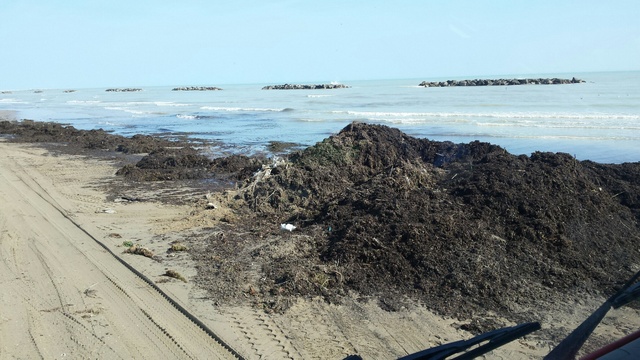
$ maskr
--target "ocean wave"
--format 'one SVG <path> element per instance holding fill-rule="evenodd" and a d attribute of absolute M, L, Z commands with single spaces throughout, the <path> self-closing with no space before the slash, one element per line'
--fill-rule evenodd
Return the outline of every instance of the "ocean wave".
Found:
<path fill-rule="evenodd" d="M 83 104 L 91 105 L 103 103 L 101 101 L 97 100 L 70 100 L 65 102 L 68 104 L 76 104 L 85 105 Z"/>
<path fill-rule="evenodd" d="M 595 142 L 604 141 L 636 141 L 640 140 L 640 136 L 636 137 L 632 136 L 600 135 L 579 135 L 573 134 L 569 135 L 563 134 L 545 134 L 531 133 L 513 134 L 474 132 L 460 132 L 451 131 L 447 132 L 442 132 L 417 135 L 429 138 L 460 138 L 483 139 L 492 139 L 535 140 L 555 140 L 566 141 L 570 140 L 591 141 Z M 491 140 L 482 140 L 487 141 L 491 142 Z"/>
<path fill-rule="evenodd" d="M 153 101 L 131 101 L 127 102 L 115 102 L 111 104 L 118 105 L 132 106 L 143 105 L 153 105 L 156 103 Z"/>
<path fill-rule="evenodd" d="M 310 94 L 306 96 L 309 98 L 316 98 L 331 97 L 335 95 L 325 94 Z"/>
<path fill-rule="evenodd" d="M 140 115 L 141 114 L 146 114 L 147 112 L 139 110 L 135 110 L 128 108 L 116 106 L 107 106 L 103 108 L 106 110 L 110 110 L 127 112 L 128 113 Z"/>
<path fill-rule="evenodd" d="M 378 112 L 356 111 L 331 111 L 335 114 L 343 114 L 368 118 L 374 117 L 379 119 L 388 118 L 418 118 L 422 117 L 441 118 L 457 118 L 461 117 L 474 118 L 488 118 L 511 119 L 568 119 L 587 120 L 591 119 L 598 120 L 640 120 L 640 115 L 630 114 L 577 113 L 519 113 L 515 112 L 503 113 L 475 113 L 453 112 Z"/>
<path fill-rule="evenodd" d="M 199 109 L 204 110 L 215 111 L 238 112 L 279 112 L 292 111 L 295 109 L 287 108 L 254 108 L 232 107 L 222 107 L 204 106 Z"/>
<path fill-rule="evenodd" d="M 608 121 L 601 120 L 592 122 L 584 121 L 569 121 L 565 119 L 555 119 L 542 121 L 515 119 L 498 119 L 494 122 L 481 121 L 477 121 L 473 119 L 455 118 L 449 118 L 445 121 L 435 119 L 415 118 L 369 118 L 363 121 L 371 121 L 383 123 L 389 123 L 397 126 L 406 125 L 414 126 L 437 125 L 462 126 L 473 126 L 489 128 L 552 129 L 569 129 L 577 131 L 609 131 L 611 130 L 636 132 L 640 131 L 640 127 L 634 122 L 628 121 L 624 122 Z"/>
<path fill-rule="evenodd" d="M 181 103 L 170 101 L 129 101 L 127 102 L 109 102 L 110 105 L 115 106 L 121 106 L 119 107 L 127 106 L 142 107 L 146 106 L 165 107 L 178 107 L 191 106 L 191 104 Z"/>
<path fill-rule="evenodd" d="M 203 115 L 185 114 L 177 114 L 176 117 L 181 119 L 194 120 L 199 119 L 197 120 L 216 119 L 220 118 L 218 116 L 208 115 Z"/>
<path fill-rule="evenodd" d="M 172 102 L 170 101 L 156 101 L 152 103 L 157 106 L 176 107 L 192 106 L 189 104 Z"/>
<path fill-rule="evenodd" d="M 547 122 L 543 123 L 535 122 L 515 122 L 493 123 L 478 122 L 474 125 L 485 127 L 523 127 L 544 128 L 563 129 L 606 130 L 623 130 L 640 131 L 640 126 L 629 126 L 626 124 L 616 124 L 614 125 L 610 124 L 594 123 L 596 124 L 582 122 L 578 123 L 573 122 L 571 123 L 562 122 L 552 123 Z"/>
<path fill-rule="evenodd" d="M 138 116 L 158 116 L 167 115 L 167 113 L 165 112 L 154 111 L 142 110 L 133 109 L 125 107 L 113 106 L 107 106 L 103 108 L 106 110 L 110 110 L 121 111 L 132 114 Z"/>
<path fill-rule="evenodd" d="M 0 103 L 3 104 L 28 104 L 29 102 L 24 101 L 15 99 L 7 98 L 3 98 L 5 99 L 0 99 Z"/>
<path fill-rule="evenodd" d="M 583 136 L 577 135 L 537 135 L 533 134 L 529 135 L 524 134 L 516 135 L 483 134 L 484 137 L 499 138 L 524 139 L 556 140 L 571 140 L 594 141 L 634 141 L 639 139 L 638 137 L 624 136 L 591 136 L 587 135 Z"/>

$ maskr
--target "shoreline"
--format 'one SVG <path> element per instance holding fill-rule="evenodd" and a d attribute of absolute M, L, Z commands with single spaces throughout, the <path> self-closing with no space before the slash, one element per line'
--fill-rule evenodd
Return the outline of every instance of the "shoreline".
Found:
<path fill-rule="evenodd" d="M 495 87 L 489 88 L 469 87 L 425 92 L 418 84 L 422 79 L 356 82 L 351 89 L 337 92 L 313 91 L 309 93 L 263 93 L 256 84 L 231 86 L 220 92 L 200 93 L 173 92 L 170 87 L 147 87 L 144 92 L 128 93 L 106 93 L 103 88 L 64 94 L 55 90 L 38 95 L 26 91 L 0 97 L 0 108 L 20 110 L 20 118 L 49 119 L 84 129 L 94 129 L 99 127 L 129 136 L 138 133 L 152 134 L 172 130 L 223 141 L 227 147 L 218 150 L 251 153 L 265 151 L 265 139 L 294 142 L 309 147 L 354 120 L 393 126 L 417 137 L 443 141 L 465 142 L 475 139 L 499 144 L 513 153 L 528 155 L 537 150 L 569 153 L 581 160 L 592 160 L 601 163 L 636 162 L 639 155 L 636 107 L 628 96 L 635 91 L 639 72 L 628 78 L 621 74 L 615 76 L 574 74 L 590 81 L 577 87 Z M 431 81 L 445 81 L 456 77 L 427 79 Z"/>
<path fill-rule="evenodd" d="M 122 242 L 131 239 L 161 256 L 162 262 L 125 253 L 121 256 L 195 311 L 204 322 L 225 334 L 224 338 L 246 356 L 274 353 L 274 358 L 340 358 L 356 352 L 364 357 L 395 357 L 447 342 L 471 338 L 472 334 L 461 329 L 466 322 L 434 314 L 417 302 L 409 301 L 395 312 L 383 311 L 374 297 L 345 298 L 342 305 L 329 304 L 315 297 L 297 298 L 284 313 L 265 312 L 248 284 L 246 301 L 232 305 L 216 304 L 216 299 L 193 283 L 197 276 L 197 270 L 191 254 L 166 251 L 172 241 L 180 240 L 193 247 L 201 245 L 198 232 L 232 234 L 227 225 L 233 209 L 220 206 L 212 211 L 202 206 L 211 200 L 204 191 L 182 187 L 181 183 L 164 183 L 168 190 L 163 196 L 163 187 L 125 188 L 119 197 L 104 192 L 105 184 L 123 181 L 115 176 L 114 159 L 106 163 L 89 157 L 59 154 L 52 156 L 37 145 L 11 144 L 0 139 L 0 148 L 10 157 L 28 156 L 20 160 L 32 171 L 45 172 L 49 180 L 44 185 L 49 192 L 58 191 L 67 199 L 65 209 L 96 238 L 108 239 L 116 252 L 123 251 Z M 601 297 L 585 297 L 581 302 L 561 304 L 547 313 L 537 315 L 543 323 L 543 331 L 494 352 L 508 358 L 541 358 L 559 338 L 571 330 L 599 305 Z M 613 337 L 620 337 L 640 319 L 638 310 L 626 308 L 610 313 L 591 343 L 592 348 Z M 287 252 L 286 247 L 305 237 L 301 234 L 276 232 L 267 235 L 267 246 L 278 246 L 280 252 Z M 185 283 L 162 276 L 168 268 L 176 269 L 190 281 Z M 154 202 L 165 195 L 182 198 L 183 206 Z M 248 344 L 260 340 L 264 347 L 253 348 Z M 260 322 L 268 324 L 267 329 L 256 330 Z M 217 254 L 211 253 L 210 262 L 215 266 Z M 518 312 L 525 314 L 533 309 L 519 308 Z M 510 324 L 509 320 L 502 319 L 498 322 Z M 145 201 L 122 201 L 126 198 Z"/>
<path fill-rule="evenodd" d="M 13 110 L 0 110 L 0 121 L 6 120 L 9 121 L 16 121 L 16 119 L 18 112 Z"/>

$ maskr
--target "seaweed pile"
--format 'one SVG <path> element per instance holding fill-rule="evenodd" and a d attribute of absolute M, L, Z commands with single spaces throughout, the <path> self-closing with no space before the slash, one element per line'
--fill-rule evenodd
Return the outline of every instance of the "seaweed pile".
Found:
<path fill-rule="evenodd" d="M 383 304 L 393 310 L 406 297 L 416 299 L 441 313 L 465 318 L 480 310 L 510 313 L 523 306 L 537 306 L 561 294 L 610 293 L 633 273 L 638 264 L 640 205 L 640 163 L 600 164 L 588 161 L 578 161 L 568 154 L 536 152 L 529 156 L 514 156 L 498 146 L 480 142 L 457 144 L 410 137 L 398 130 L 384 126 L 353 123 L 334 136 L 291 156 L 287 165 L 274 167 L 260 181 L 250 180 L 236 198 L 258 218 L 272 223 L 291 222 L 300 227 L 301 233 L 310 235 L 304 254 L 273 259 L 273 263 L 263 266 L 267 278 L 273 279 L 273 286 L 265 293 L 322 295 L 330 300 L 349 291 L 381 297 Z M 300 256 L 325 269 L 321 286 L 308 286 L 315 281 L 298 282 L 302 269 Z"/>
<path fill-rule="evenodd" d="M 513 316 L 523 309 L 545 307 L 556 301 L 572 301 L 586 294 L 610 295 L 638 268 L 640 232 L 640 163 L 604 164 L 577 160 L 568 154 L 541 152 L 517 156 L 498 146 L 476 141 L 465 145 L 414 138 L 387 126 L 352 123 L 336 135 L 270 165 L 266 159 L 236 155 L 212 160 L 185 144 L 140 135 L 125 139 L 100 130 L 84 131 L 54 124 L 25 121 L 21 123 L 0 122 L 0 133 L 15 134 L 14 141 L 64 142 L 72 147 L 148 154 L 135 164 L 126 165 L 118 172 L 126 179 L 140 181 L 221 178 L 239 180 L 239 188 L 220 193 L 220 203 L 236 212 L 216 229 L 205 229 L 190 240 L 189 250 L 198 267 L 197 282 L 221 302 L 251 298 L 273 311 L 285 311 L 288 301 L 298 296 L 320 296 L 335 303 L 348 294 L 378 297 L 382 306 L 391 311 L 402 307 L 407 299 L 417 301 L 442 314 L 462 319 L 489 312 Z M 291 233 L 279 231 L 280 223 L 292 223 L 298 228 Z"/>

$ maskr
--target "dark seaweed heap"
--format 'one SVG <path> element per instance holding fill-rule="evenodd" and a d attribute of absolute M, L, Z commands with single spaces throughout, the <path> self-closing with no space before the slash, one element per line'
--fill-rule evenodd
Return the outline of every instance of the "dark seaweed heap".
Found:
<path fill-rule="evenodd" d="M 53 124 L 0 122 L 0 133 L 16 134 L 18 141 L 64 142 L 91 149 L 107 149 L 125 152 L 150 152 L 136 164 L 125 165 L 119 172 L 131 180 L 167 180 L 230 176 L 245 182 L 229 205 L 236 209 L 237 220 L 196 239 L 191 245 L 199 269 L 198 282 L 220 301 L 244 298 L 248 294 L 276 310 L 286 309 L 284 298 L 319 295 L 336 302 L 348 292 L 379 297 L 384 308 L 397 309 L 410 297 L 443 314 L 466 319 L 486 310 L 515 317 L 526 307 L 542 307 L 556 301 L 576 299 L 583 293 L 610 294 L 639 267 L 640 163 L 604 164 L 577 160 L 568 154 L 537 152 L 529 156 L 514 156 L 500 147 L 482 142 L 458 144 L 413 138 L 391 127 L 354 123 L 343 129 L 340 133 L 302 151 L 291 154 L 287 162 L 252 176 L 266 161 L 238 155 L 211 160 L 191 148 L 145 136 L 123 138 L 100 131 L 81 131 Z M 285 221 L 299 227 L 291 234 L 276 229 Z M 257 269 L 261 272 L 259 284 L 253 283 L 255 276 L 246 274 Z"/>
<path fill-rule="evenodd" d="M 640 163 L 609 165 L 577 160 L 567 154 L 537 152 L 529 156 L 514 156 L 497 146 L 480 142 L 461 144 L 412 138 L 395 129 L 384 126 L 353 123 L 336 135 L 292 156 L 290 165 L 274 168 L 270 177 L 252 186 L 242 197 L 259 217 L 300 225 L 302 233 L 314 234 L 313 251 L 306 254 L 309 259 L 336 269 L 322 287 L 304 286 L 292 281 L 299 269 L 299 259 L 278 259 L 268 270 L 276 284 L 285 284 L 286 291 L 328 295 L 353 289 L 362 294 L 383 296 L 393 309 L 394 299 L 410 296 L 443 313 L 467 318 L 481 308 L 507 313 L 521 305 L 530 306 L 549 300 L 549 295 L 580 292 L 609 293 L 627 279 L 638 266 L 640 203 Z"/>

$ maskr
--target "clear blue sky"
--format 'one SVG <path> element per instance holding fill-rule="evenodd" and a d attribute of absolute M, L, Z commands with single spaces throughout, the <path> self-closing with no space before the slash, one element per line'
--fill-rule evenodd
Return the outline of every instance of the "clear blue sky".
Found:
<path fill-rule="evenodd" d="M 0 90 L 36 88 L 74 88 L 107 86 L 214 85 L 234 83 L 301 83 L 311 81 L 342 81 L 366 79 L 447 77 L 568 72 L 640 70 L 640 0 L 543 0 L 447 1 L 411 0 L 200 0 L 1 0 L 0 8 Z"/>

